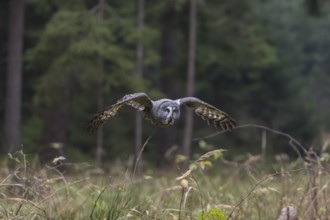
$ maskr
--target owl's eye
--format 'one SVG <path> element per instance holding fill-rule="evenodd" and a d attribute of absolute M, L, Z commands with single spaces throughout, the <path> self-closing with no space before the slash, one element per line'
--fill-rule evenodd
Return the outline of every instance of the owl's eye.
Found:
<path fill-rule="evenodd" d="M 166 113 L 170 113 L 171 111 L 170 107 L 168 107 L 164 109 Z"/>

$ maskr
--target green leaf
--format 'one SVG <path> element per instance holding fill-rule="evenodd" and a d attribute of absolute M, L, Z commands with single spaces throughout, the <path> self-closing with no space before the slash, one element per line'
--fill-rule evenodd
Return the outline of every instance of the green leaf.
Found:
<path fill-rule="evenodd" d="M 330 154 L 325 152 L 326 153 L 323 153 L 321 154 L 320 161 L 328 162 L 330 159 Z"/>
<path fill-rule="evenodd" d="M 199 165 L 202 170 L 203 170 L 208 167 L 212 167 L 212 162 L 208 160 L 206 160 L 204 161 L 198 162 Z"/>
<path fill-rule="evenodd" d="M 175 163 L 179 163 L 183 162 L 187 160 L 187 157 L 183 155 L 180 154 L 176 155 L 175 162 Z"/>
<path fill-rule="evenodd" d="M 223 211 L 219 209 L 215 208 L 210 208 L 208 212 L 206 213 L 200 213 L 198 216 L 198 220 L 226 220 L 227 218 Z"/>

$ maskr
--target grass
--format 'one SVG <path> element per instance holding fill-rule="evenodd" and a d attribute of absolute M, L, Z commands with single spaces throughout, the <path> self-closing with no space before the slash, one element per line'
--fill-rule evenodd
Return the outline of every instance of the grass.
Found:
<path fill-rule="evenodd" d="M 315 219 L 326 220 L 330 218 L 329 164 L 320 161 L 307 163 L 301 160 L 270 165 L 265 163 L 258 157 L 248 157 L 244 162 L 231 164 L 220 162 L 221 154 L 217 151 L 211 151 L 192 162 L 189 172 L 148 170 L 148 175 L 134 177 L 121 167 L 116 167 L 116 174 L 106 173 L 101 169 L 87 164 L 68 164 L 68 170 L 63 174 L 53 168 L 47 167 L 40 169 L 29 166 L 22 151 L 11 157 L 17 165 L 11 170 L 3 169 L 0 174 L 0 219 L 158 219 L 168 219 L 179 220 L 190 219 L 207 220 L 220 219 L 277 219 L 280 215 L 282 209 L 286 207 L 294 207 L 297 211 L 298 219 Z"/>

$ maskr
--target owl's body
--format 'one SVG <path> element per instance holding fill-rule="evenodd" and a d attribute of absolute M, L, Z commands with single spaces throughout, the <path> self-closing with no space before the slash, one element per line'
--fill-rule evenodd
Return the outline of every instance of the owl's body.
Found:
<path fill-rule="evenodd" d="M 208 125 L 212 125 L 218 129 L 228 130 L 232 130 L 236 125 L 235 121 L 231 118 L 226 113 L 207 103 L 206 103 L 199 99 L 194 97 L 187 97 L 175 100 L 167 99 L 161 99 L 156 101 L 152 101 L 145 93 L 135 93 L 133 94 L 125 95 L 122 99 L 118 100 L 117 103 L 110 106 L 93 117 L 88 126 L 88 131 L 94 131 L 107 120 L 112 117 L 116 115 L 121 107 L 125 105 L 129 105 L 139 111 L 142 111 L 143 118 L 149 121 L 153 124 L 159 127 L 168 127 L 173 125 L 175 121 L 180 118 L 180 109 L 181 105 L 186 105 L 186 106 L 194 109 L 196 114 L 203 119 L 207 121 Z"/>

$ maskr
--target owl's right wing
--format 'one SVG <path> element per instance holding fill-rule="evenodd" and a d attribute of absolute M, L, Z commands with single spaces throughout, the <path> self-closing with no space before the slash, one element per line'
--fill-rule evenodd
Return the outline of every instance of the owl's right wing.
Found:
<path fill-rule="evenodd" d="M 101 111 L 95 115 L 89 123 L 87 129 L 89 132 L 93 132 L 97 130 L 97 128 L 107 121 L 110 118 L 118 114 L 119 109 L 124 105 L 128 105 L 134 108 L 139 111 L 141 111 L 148 110 L 152 108 L 152 101 L 146 94 L 141 92 L 142 93 L 135 93 L 126 95 L 121 99 L 119 100 L 114 104 Z"/>

